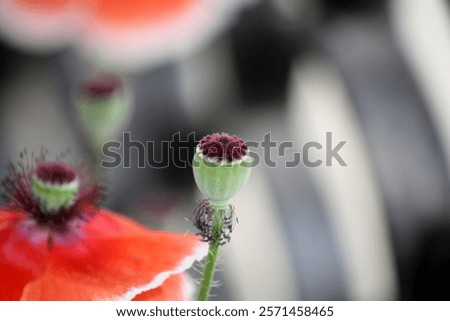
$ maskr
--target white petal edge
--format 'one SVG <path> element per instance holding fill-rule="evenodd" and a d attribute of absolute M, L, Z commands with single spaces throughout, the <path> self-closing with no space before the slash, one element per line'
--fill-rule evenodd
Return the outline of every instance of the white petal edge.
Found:
<path fill-rule="evenodd" d="M 0 36 L 21 49 L 29 50 L 40 53 L 45 53 L 60 49 L 71 43 L 77 36 L 84 24 L 85 15 L 82 6 L 76 6 L 77 2 L 73 2 L 55 12 L 47 12 L 31 9 L 24 5 L 17 4 L 16 1 L 6 0 L 0 0 Z"/>
<path fill-rule="evenodd" d="M 183 276 L 183 284 L 182 288 L 183 294 L 183 300 L 187 301 L 192 300 L 194 299 L 195 289 L 194 283 L 189 275 L 185 274 Z"/>
<path fill-rule="evenodd" d="M 208 247 L 206 243 L 199 242 L 199 246 L 197 247 L 192 255 L 184 258 L 178 266 L 174 269 L 169 271 L 165 271 L 160 273 L 153 278 L 150 282 L 142 286 L 130 288 L 124 295 L 110 298 L 102 299 L 101 300 L 129 301 L 138 295 L 142 293 L 156 288 L 163 284 L 170 276 L 181 273 L 185 271 L 191 267 L 195 261 L 199 261 L 203 259 L 206 255 L 208 251 Z M 185 283 L 183 287 L 184 296 L 187 300 L 192 297 L 194 291 L 194 287 L 187 276 L 183 282 Z"/>

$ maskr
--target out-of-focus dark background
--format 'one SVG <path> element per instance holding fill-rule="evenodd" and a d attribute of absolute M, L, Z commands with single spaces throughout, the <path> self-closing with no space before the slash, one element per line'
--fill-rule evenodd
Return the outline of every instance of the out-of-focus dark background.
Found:
<path fill-rule="evenodd" d="M 212 291 L 216 300 L 450 300 L 450 176 L 450 2 L 442 0 L 402 0 L 380 1 L 334 0 L 263 0 L 246 3 L 232 1 L 225 7 L 203 0 L 205 7 L 192 15 L 165 21 L 170 15 L 166 13 L 147 29 L 109 32 L 95 15 L 89 26 L 75 23 L 64 6 L 75 1 L 4 0 L 0 7 L 0 172 L 5 173 L 7 161 L 16 159 L 23 149 L 38 151 L 44 145 L 53 155 L 69 150 L 70 157 L 98 166 L 76 113 L 76 98 L 80 84 L 96 71 L 116 73 L 123 78 L 132 102 L 127 121 L 119 132 L 130 132 L 133 140 L 155 142 L 154 152 L 158 159 L 191 159 L 195 148 L 195 141 L 183 142 L 194 131 L 196 140 L 211 132 L 229 132 L 260 143 L 268 132 L 276 143 L 292 142 L 294 147 L 282 155 L 272 151 L 273 168 L 263 163 L 254 168 L 249 183 L 233 201 L 239 221 L 231 242 L 224 247 L 218 279 L 223 284 Z M 136 151 L 132 151 L 131 168 L 103 169 L 109 192 L 105 205 L 154 228 L 195 232 L 189 220 L 196 199 L 201 198 L 195 185 L 190 167 L 138 168 Z M 283 164 L 308 141 L 320 142 L 324 148 L 308 156 L 325 160 L 326 132 L 332 132 L 333 145 L 346 140 L 340 154 L 348 166 L 341 166 L 334 160 L 331 166 L 308 167 L 301 164 L 290 169 Z M 99 13 L 114 12 L 115 1 L 100 1 L 104 7 Z M 161 141 L 174 141 L 171 151 L 160 150 Z M 255 149 L 263 159 L 264 150 Z"/>

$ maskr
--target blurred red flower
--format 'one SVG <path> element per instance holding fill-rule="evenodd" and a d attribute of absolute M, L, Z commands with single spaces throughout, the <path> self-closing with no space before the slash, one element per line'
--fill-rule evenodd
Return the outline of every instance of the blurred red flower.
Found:
<path fill-rule="evenodd" d="M 241 7 L 255 0 L 141 0 L 126 1 L 112 0 L 1 0 L 0 5 L 0 31 L 12 41 L 25 47 L 46 50 L 60 47 L 72 42 L 82 52 L 96 63 L 109 68 L 120 68 L 135 69 L 142 66 L 182 57 L 200 47 L 230 24 L 234 13 Z"/>

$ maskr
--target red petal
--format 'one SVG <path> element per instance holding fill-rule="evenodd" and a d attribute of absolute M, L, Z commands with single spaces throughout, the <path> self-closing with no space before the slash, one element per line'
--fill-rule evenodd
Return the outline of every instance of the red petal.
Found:
<path fill-rule="evenodd" d="M 133 298 L 133 301 L 176 301 L 187 300 L 191 299 L 193 287 L 192 283 L 188 276 L 183 273 L 169 277 L 160 287 L 155 289 L 144 292 L 140 294 Z"/>
<path fill-rule="evenodd" d="M 134 0 L 132 6 L 126 1 L 122 1 L 100 0 L 96 9 L 95 17 L 96 21 L 104 21 L 111 25 L 115 26 L 126 27 L 133 26 L 137 24 L 149 24 L 163 20 L 178 15 L 191 5 L 197 1 L 191 0 Z"/>
<path fill-rule="evenodd" d="M 128 219 L 105 210 L 100 210 L 96 216 L 81 228 L 83 235 L 79 239 L 64 244 L 56 243 L 52 249 L 49 264 L 43 276 L 27 285 L 23 293 L 22 299 L 29 300 L 82 300 L 131 299 L 142 292 L 157 288 L 168 278 L 172 275 L 181 273 L 192 265 L 194 261 L 202 258 L 206 253 L 206 246 L 198 240 L 197 236 L 155 231 L 151 231 Z"/>
<path fill-rule="evenodd" d="M 0 300 L 19 300 L 22 294 L 22 290 L 27 283 L 35 279 L 42 272 L 45 267 L 47 257 L 47 253 L 45 240 L 40 240 L 31 241 L 24 232 L 25 214 L 20 211 L 7 210 L 1 209 L 0 214 Z"/>

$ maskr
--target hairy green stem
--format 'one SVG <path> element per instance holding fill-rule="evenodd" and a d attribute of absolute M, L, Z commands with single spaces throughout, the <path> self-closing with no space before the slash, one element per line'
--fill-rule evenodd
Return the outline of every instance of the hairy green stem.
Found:
<path fill-rule="evenodd" d="M 208 300 L 209 295 L 211 288 L 215 272 L 218 257 L 219 253 L 219 249 L 221 241 L 221 237 L 223 222 L 222 216 L 216 214 L 214 217 L 213 234 L 218 236 L 214 243 L 209 244 L 209 249 L 201 283 L 198 296 L 196 301 L 204 301 Z"/>

